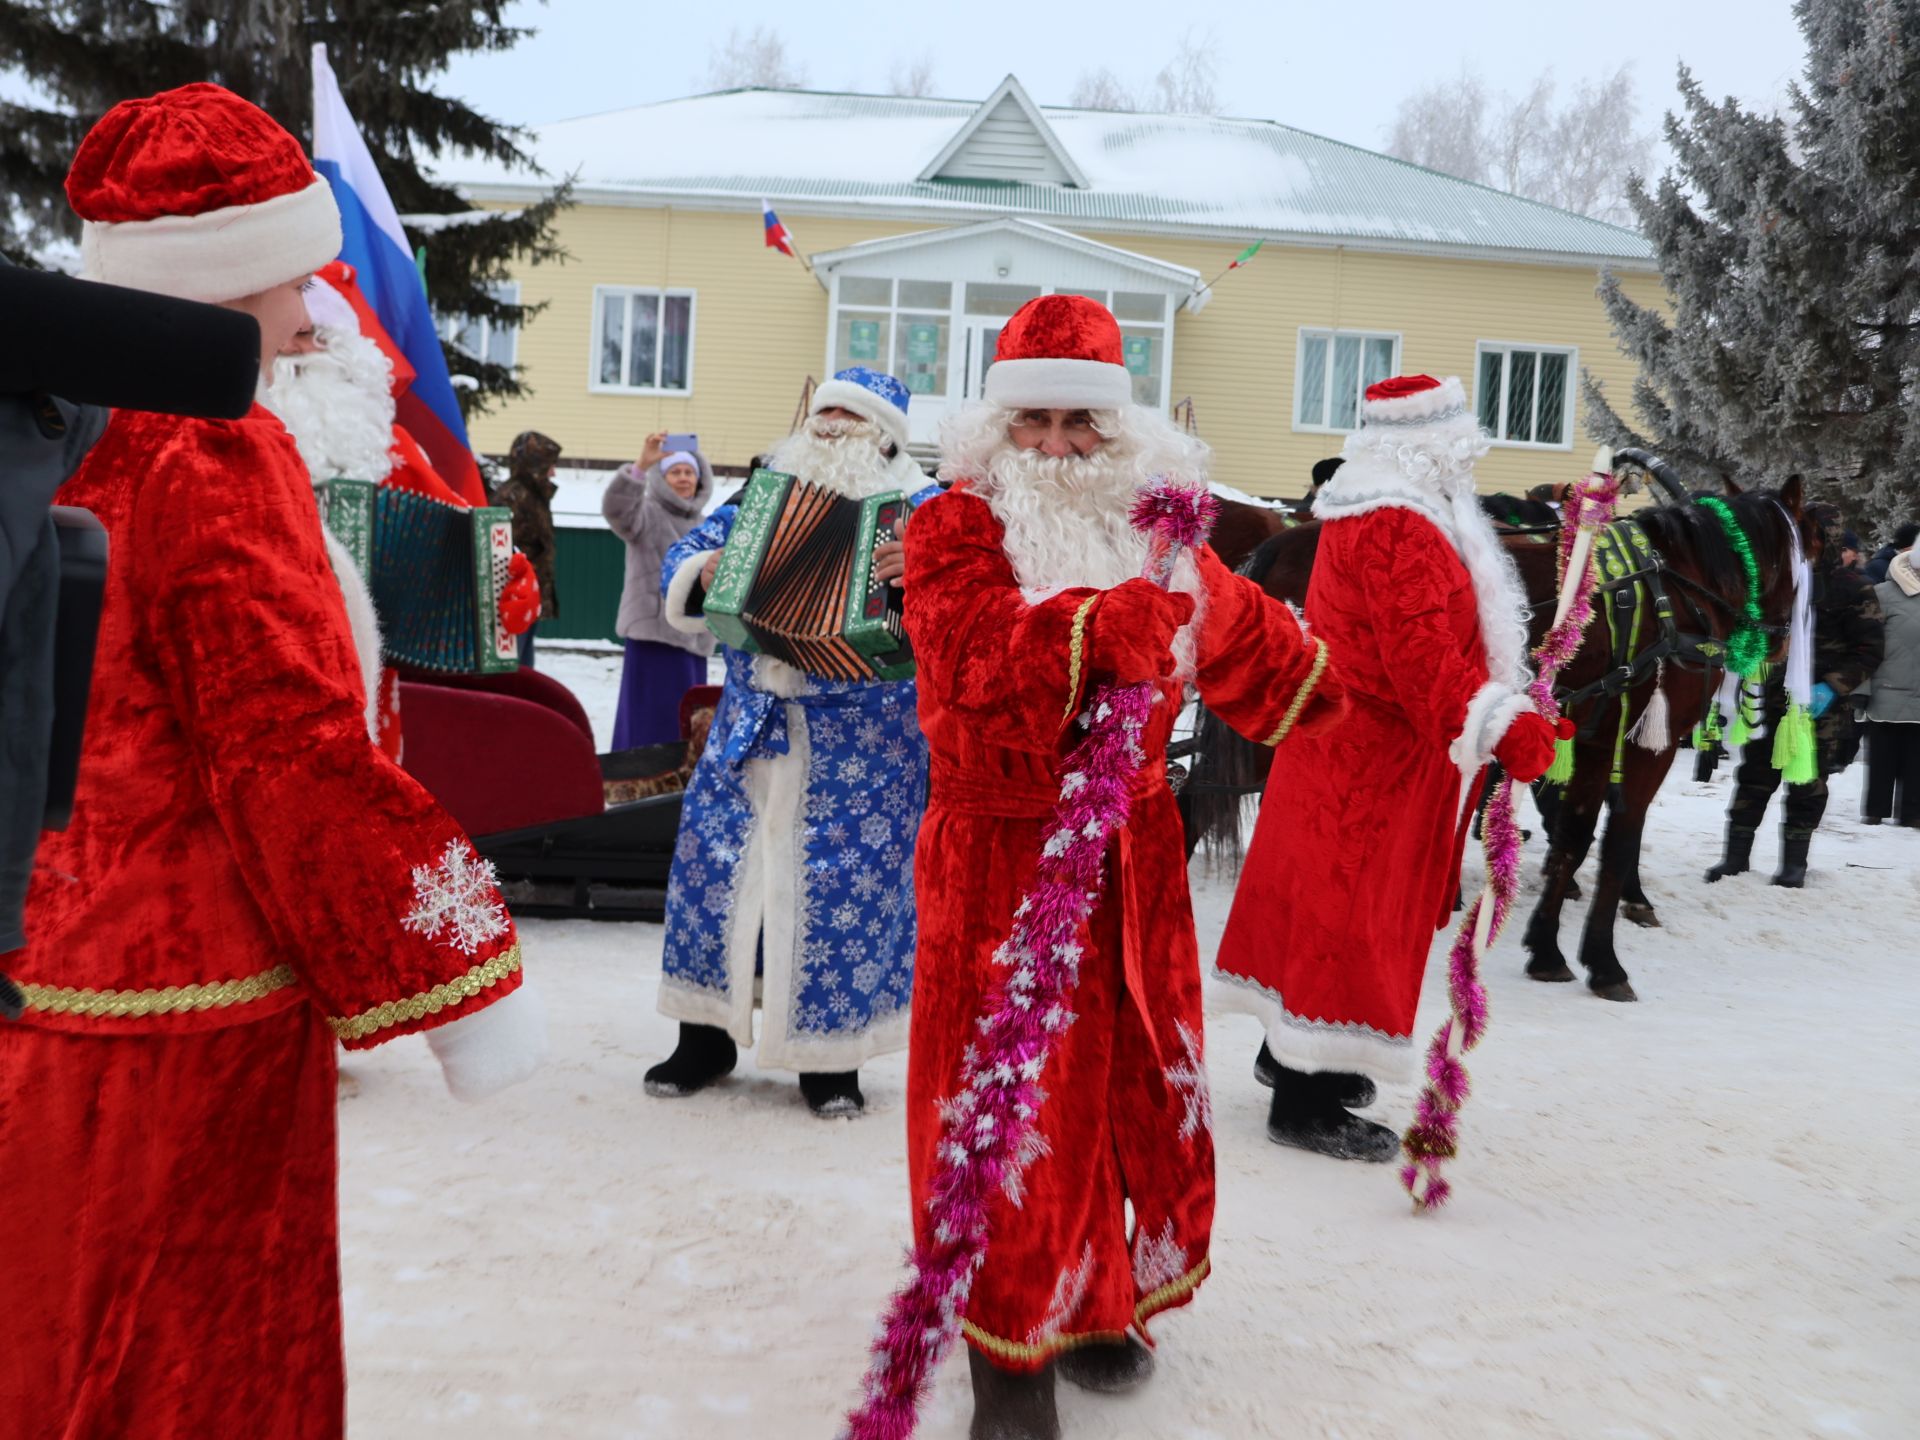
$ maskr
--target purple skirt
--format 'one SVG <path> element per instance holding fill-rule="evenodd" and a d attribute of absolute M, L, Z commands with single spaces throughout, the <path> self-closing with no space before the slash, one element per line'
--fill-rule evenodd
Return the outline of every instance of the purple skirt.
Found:
<path fill-rule="evenodd" d="M 661 642 L 625 640 L 625 657 L 612 742 L 614 751 L 680 740 L 679 711 L 681 700 L 690 688 L 705 683 L 708 667 L 707 658 Z"/>

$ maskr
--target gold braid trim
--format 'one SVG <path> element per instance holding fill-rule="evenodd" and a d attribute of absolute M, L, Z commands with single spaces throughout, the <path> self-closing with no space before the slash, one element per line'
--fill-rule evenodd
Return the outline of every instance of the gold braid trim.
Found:
<path fill-rule="evenodd" d="M 421 1019 L 478 994 L 521 968 L 521 947 L 517 942 L 507 950 L 454 979 L 402 1000 L 389 1001 L 350 1017 L 329 1017 L 326 1023 L 341 1040 L 360 1039 L 397 1024 Z"/>
<path fill-rule="evenodd" d="M 1290 731 L 1314 692 L 1328 664 L 1328 653 L 1325 644 L 1317 640 L 1310 641 L 1315 647 L 1315 655 L 1309 673 L 1301 685 L 1276 729 L 1264 743 L 1269 747 L 1277 746 Z"/>
<path fill-rule="evenodd" d="M 1135 1324 L 1139 1325 L 1159 1311 L 1193 1293 L 1210 1272 L 1210 1256 L 1204 1256 L 1199 1263 L 1185 1274 L 1143 1297 L 1135 1306 Z"/>
<path fill-rule="evenodd" d="M 1009 1361 L 1028 1363 L 1051 1358 L 1089 1344 L 1114 1344 L 1125 1340 L 1125 1331 L 1096 1331 L 1056 1335 L 1038 1343 L 1023 1343 L 1004 1339 L 984 1331 L 969 1321 L 962 1321 L 962 1334 L 987 1353 Z"/>
<path fill-rule="evenodd" d="M 256 1001 L 298 982 L 294 968 L 284 964 L 246 978 L 145 990 L 102 990 L 23 983 L 19 985 L 27 1007 L 55 1014 L 69 1014 L 103 1018 L 139 1017 L 224 1007 Z"/>
<path fill-rule="evenodd" d="M 1085 630 L 1092 609 L 1100 597 L 1097 593 L 1081 603 L 1073 618 L 1070 635 L 1069 684 L 1068 701 L 1064 719 L 1071 720 L 1077 709 L 1084 656 Z"/>
<path fill-rule="evenodd" d="M 988 1354 L 1017 1363 L 1030 1363 L 1051 1358 L 1089 1344 L 1114 1344 L 1124 1340 L 1126 1332 L 1105 1330 L 1058 1334 L 1037 1343 L 1023 1343 L 992 1335 L 970 1321 L 963 1321 L 961 1329 L 964 1336 Z M 1210 1256 L 1204 1258 L 1184 1275 L 1146 1295 L 1137 1303 L 1134 1312 L 1134 1323 L 1137 1327 L 1166 1307 L 1191 1295 L 1210 1273 Z"/>

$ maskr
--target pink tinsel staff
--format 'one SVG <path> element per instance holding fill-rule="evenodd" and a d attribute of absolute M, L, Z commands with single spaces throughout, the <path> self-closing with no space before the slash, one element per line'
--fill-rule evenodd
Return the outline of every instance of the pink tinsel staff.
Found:
<path fill-rule="evenodd" d="M 1458 1152 L 1457 1115 L 1471 1088 L 1462 1057 L 1481 1040 L 1487 1024 L 1486 992 L 1478 968 L 1506 919 L 1516 893 L 1521 841 L 1513 810 L 1512 781 L 1503 777 L 1490 799 L 1483 824 L 1488 883 L 1458 929 L 1448 956 L 1449 1017 L 1436 1033 L 1427 1053 L 1427 1083 L 1416 1103 L 1415 1119 L 1402 1140 L 1407 1162 L 1400 1170 L 1400 1179 L 1413 1198 L 1416 1211 L 1437 1209 L 1450 1196 L 1450 1183 L 1441 1175 L 1442 1164 Z M 1589 560 L 1594 537 L 1613 517 L 1619 494 L 1613 475 L 1596 471 L 1569 488 L 1560 543 L 1561 582 L 1554 623 L 1534 654 L 1537 674 L 1526 690 L 1542 717 L 1563 725 L 1552 692 L 1554 678 L 1577 652 L 1592 614 L 1591 601 L 1594 580 Z"/>
<path fill-rule="evenodd" d="M 1088 733 L 1065 761 L 1054 816 L 1044 829 L 1035 877 L 1016 910 L 1012 932 L 994 957 L 1007 973 L 984 996 L 977 1041 L 967 1049 L 958 1092 L 943 1108 L 943 1129 L 929 1201 L 932 1242 L 913 1248 L 907 1282 L 890 1301 L 864 1382 L 865 1400 L 848 1420 L 848 1440 L 904 1440 L 913 1434 L 929 1378 L 958 1335 L 972 1284 L 989 1244 L 988 1210 L 997 1192 L 1020 1204 L 1025 1170 L 1046 1148 L 1035 1124 L 1045 1096 L 1040 1083 L 1058 1042 L 1075 1017 L 1070 1007 L 1078 979 L 1081 932 L 1101 896 L 1107 845 L 1127 822 L 1133 779 L 1146 758 L 1139 742 L 1155 699 L 1155 686 L 1147 682 L 1097 688 L 1082 719 Z M 1204 542 L 1218 509 L 1207 489 L 1156 478 L 1141 490 L 1129 518 L 1151 538 L 1145 576 L 1165 588 L 1181 551 Z"/>

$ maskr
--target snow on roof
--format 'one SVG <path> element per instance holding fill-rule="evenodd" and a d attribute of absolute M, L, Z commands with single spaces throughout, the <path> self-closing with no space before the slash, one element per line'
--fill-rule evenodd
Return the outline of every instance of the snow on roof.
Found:
<path fill-rule="evenodd" d="M 575 174 L 584 204 L 602 192 L 794 204 L 804 209 L 963 215 L 1022 214 L 1071 226 L 1233 236 L 1377 241 L 1389 246 L 1536 253 L 1546 258 L 1646 264 L 1652 255 L 1645 240 L 1632 231 L 1480 186 L 1271 121 L 1045 108 L 1045 121 L 1088 180 L 1087 187 L 918 177 L 980 108 L 978 102 L 796 91 L 736 90 L 564 120 L 536 129 L 531 152 L 549 175 Z M 514 198 L 530 189 L 527 176 L 478 156 L 441 161 L 439 176 L 484 198 Z"/>

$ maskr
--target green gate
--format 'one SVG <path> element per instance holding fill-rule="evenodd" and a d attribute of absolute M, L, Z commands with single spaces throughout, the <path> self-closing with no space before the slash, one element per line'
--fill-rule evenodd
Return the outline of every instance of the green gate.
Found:
<path fill-rule="evenodd" d="M 542 639 L 606 641 L 617 646 L 622 643 L 616 632 L 616 618 L 624 579 L 625 545 L 609 529 L 556 528 L 555 579 L 561 611 L 560 619 L 542 619 L 538 633 Z"/>

